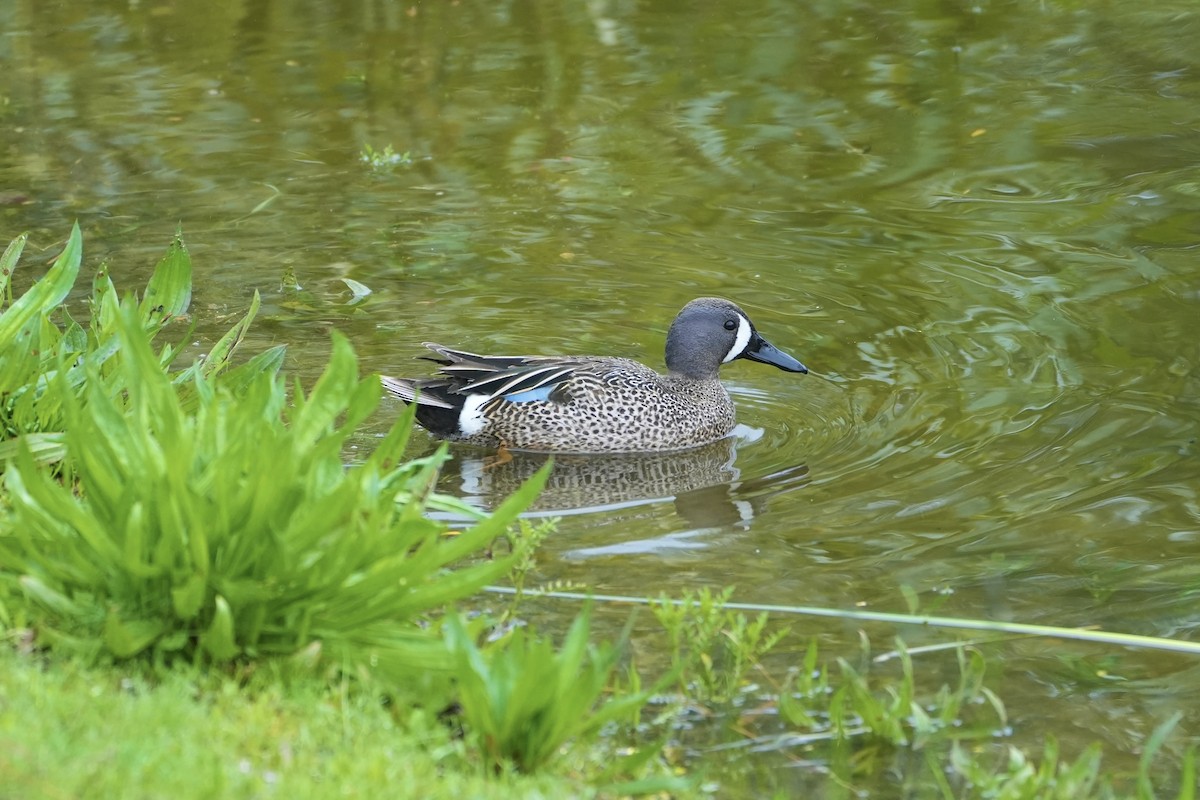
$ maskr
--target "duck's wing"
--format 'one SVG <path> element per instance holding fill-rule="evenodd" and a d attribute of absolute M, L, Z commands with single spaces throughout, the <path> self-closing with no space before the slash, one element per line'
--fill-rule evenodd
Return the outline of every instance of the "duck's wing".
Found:
<path fill-rule="evenodd" d="M 432 361 L 446 367 L 453 368 L 452 372 L 468 372 L 472 369 L 488 372 L 525 365 L 530 362 L 549 359 L 547 357 L 531 356 L 511 356 L 481 355 L 449 348 L 433 342 L 424 342 L 423 346 L 438 354 L 439 358 L 424 356 L 424 360 Z"/>
<path fill-rule="evenodd" d="M 511 356 L 481 355 L 452 349 L 435 343 L 424 344 L 440 357 L 427 359 L 439 364 L 438 377 L 427 379 L 382 378 L 383 385 L 391 393 L 404 401 L 447 408 L 462 406 L 465 397 L 473 397 L 479 406 L 499 401 L 526 402 L 550 400 L 553 391 L 582 373 L 590 373 L 601 359 L 581 357 Z"/>
<path fill-rule="evenodd" d="M 457 404 L 451 400 L 447 399 L 448 395 L 444 386 L 439 386 L 437 381 L 429 381 L 417 379 L 398 378 L 381 374 L 380 379 L 383 389 L 393 396 L 407 403 L 416 403 L 422 406 L 429 406 L 448 409 L 453 409 L 462 405 L 461 399 Z"/>
<path fill-rule="evenodd" d="M 459 393 L 473 395 L 485 395 L 488 402 L 502 399 L 511 402 L 526 402 L 550 399 L 551 393 L 562 384 L 572 379 L 577 373 L 578 365 L 551 362 L 505 368 L 473 379 L 456 389 Z"/>

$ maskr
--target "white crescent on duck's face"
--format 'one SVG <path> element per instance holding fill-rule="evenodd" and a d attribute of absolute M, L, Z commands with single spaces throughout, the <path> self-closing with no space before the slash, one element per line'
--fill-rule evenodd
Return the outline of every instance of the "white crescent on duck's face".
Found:
<path fill-rule="evenodd" d="M 749 343 L 753 330 L 751 323 L 744 315 L 737 314 L 738 326 L 734 342 L 727 355 L 723 358 L 721 363 L 727 363 L 738 357 L 745 349 Z"/>

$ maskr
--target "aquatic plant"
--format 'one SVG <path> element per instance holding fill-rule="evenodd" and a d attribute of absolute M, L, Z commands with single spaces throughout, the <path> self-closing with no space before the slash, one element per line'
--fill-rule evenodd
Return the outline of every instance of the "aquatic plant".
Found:
<path fill-rule="evenodd" d="M 733 591 L 731 586 L 715 594 L 706 588 L 694 592 L 686 591 L 677 600 L 661 597 L 650 605 L 654 614 L 666 633 L 673 664 L 679 676 L 681 688 L 691 699 L 703 702 L 728 702 L 744 689 L 751 670 L 759 667 L 761 661 L 790 631 L 785 626 L 767 633 L 768 616 L 763 612 L 752 619 L 726 607 Z"/>
<path fill-rule="evenodd" d="M 674 666 L 682 690 L 673 709 L 698 710 L 711 720 L 726 720 L 733 740 L 700 750 L 711 766 L 713 753 L 725 753 L 725 760 L 707 779 L 738 770 L 737 754 L 789 753 L 822 774 L 845 796 L 866 795 L 872 783 L 894 790 L 899 779 L 906 796 L 1011 799 L 1072 798 L 1156 800 L 1162 785 L 1179 787 L 1175 800 L 1194 800 L 1197 746 L 1188 743 L 1178 761 L 1178 779 L 1160 762 L 1164 743 L 1181 718 L 1178 714 L 1157 727 L 1147 741 L 1135 776 L 1118 776 L 1104 769 L 1099 742 L 1089 747 L 1073 760 L 1060 758 L 1056 744 L 1049 738 L 1041 760 L 1015 747 L 1000 744 L 1010 725 L 1003 702 L 987 685 L 988 661 L 979 645 L 952 643 L 921 648 L 922 656 L 951 648 L 956 658 L 958 678 L 931 691 L 903 641 L 897 638 L 895 651 L 872 657 L 864 636 L 860 658 L 822 659 L 816 638 L 810 639 L 784 680 L 777 682 L 763 659 L 784 660 L 781 636 L 764 636 L 763 614 L 798 614 L 1072 638 L 1124 646 L 1195 652 L 1193 643 L 1101 631 L 827 608 L 777 606 L 732 602 L 730 588 L 719 593 L 703 590 L 677 598 L 587 594 L 571 591 L 525 589 L 522 596 L 652 606 L 671 644 L 664 652 Z M 744 681 L 752 669 L 763 678 L 757 687 Z M 680 723 L 675 738 L 686 739 L 688 724 Z M 488 592 L 515 595 L 515 590 L 492 586 Z M 890 661 L 899 662 L 899 671 L 877 667 Z M 669 711 L 660 716 L 659 723 L 674 725 Z M 627 685 L 640 689 L 640 678 L 633 673 Z M 1136 782 L 1132 792 L 1123 788 L 1127 777 Z M 737 612 L 758 611 L 752 620 Z"/>
<path fill-rule="evenodd" d="M 360 160 L 370 166 L 373 171 L 377 172 L 386 171 L 398 166 L 409 166 L 414 162 L 410 150 L 398 154 L 390 143 L 378 151 L 369 144 L 364 143 L 360 152 Z"/>
<path fill-rule="evenodd" d="M 961 785 L 957 795 L 943 779 L 943 796 L 965 796 L 1006 800 L 1077 800 L 1082 797 L 1100 800 L 1158 800 L 1161 796 L 1156 789 L 1152 773 L 1152 766 L 1166 739 L 1184 715 L 1178 712 L 1154 730 L 1148 740 L 1138 764 L 1134 791 L 1125 792 L 1115 789 L 1111 777 L 1104 772 L 1101 749 L 1098 743 L 1089 744 L 1074 761 L 1061 757 L 1058 743 L 1052 736 L 1046 739 L 1040 763 L 1019 749 L 1009 747 L 1001 761 L 984 759 L 956 744 L 950 754 L 949 761 Z M 1193 744 L 1183 755 L 1176 800 L 1194 800 L 1197 792 L 1196 777 L 1197 748 Z"/>

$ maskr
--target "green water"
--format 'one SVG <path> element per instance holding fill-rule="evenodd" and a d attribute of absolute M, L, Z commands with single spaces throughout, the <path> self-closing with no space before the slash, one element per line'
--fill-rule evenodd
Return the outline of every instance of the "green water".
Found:
<path fill-rule="evenodd" d="M 322 362 L 332 327 L 350 336 L 368 369 L 416 375 L 424 339 L 487 352 L 612 354 L 660 365 L 665 328 L 681 305 L 697 295 L 725 295 L 745 307 L 766 337 L 813 369 L 801 377 L 739 360 L 723 370 L 743 424 L 734 440 L 683 458 L 564 463 L 539 512 L 563 517 L 534 576 L 631 594 L 737 584 L 737 600 L 906 611 L 906 593 L 942 614 L 1105 629 L 1194 640 L 1200 631 L 1200 316 L 1200 19 L 1191 0 L 1146 3 L 1008 2 L 569 2 L 12 2 L 0 4 L 0 240 L 31 230 L 30 258 L 51 257 L 76 217 L 92 264 L 109 257 L 119 286 L 136 288 L 181 223 L 199 271 L 194 308 L 201 337 L 225 328 L 257 288 L 265 299 L 253 346 L 288 342 L 292 367 L 310 378 Z M 1098 737 L 1114 770 L 1129 768 L 1149 731 L 1176 709 L 1186 713 L 1174 753 L 1200 724 L 1192 660 L 1057 641 L 1016 640 L 987 646 L 1013 730 L 1002 740 L 1037 750 L 1050 733 L 1070 752 Z M 532 466 L 524 461 L 486 471 L 477 452 L 462 449 L 441 487 L 486 506 Z M 831 653 L 857 648 L 857 628 L 800 619 Z M 813 779 L 802 767 L 775 774 L 747 754 L 731 766 L 784 789 Z M 409 156 L 391 169 L 373 169 L 359 157 L 364 145 Z M 361 441 L 365 448 L 399 411 L 389 404 Z M 949 632 L 907 631 L 911 643 L 953 640 Z M 304 291 L 281 292 L 281 276 L 290 268 Z M 343 276 L 374 290 L 355 303 Z M 895 629 L 864 628 L 883 647 Z"/>

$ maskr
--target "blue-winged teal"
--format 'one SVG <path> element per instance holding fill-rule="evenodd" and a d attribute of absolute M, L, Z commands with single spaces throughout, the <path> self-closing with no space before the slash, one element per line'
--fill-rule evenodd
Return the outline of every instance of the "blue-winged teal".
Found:
<path fill-rule="evenodd" d="M 765 341 L 739 306 L 721 298 L 699 298 L 687 304 L 673 321 L 666 338 L 666 376 L 633 360 L 611 357 L 484 356 L 458 351 L 431 342 L 424 345 L 439 355 L 428 359 L 442 365 L 436 377 L 428 379 L 381 378 L 385 389 L 404 402 L 417 402 L 417 421 L 438 437 L 480 445 L 533 451 L 586 452 L 662 451 L 689 448 L 719 439 L 731 431 L 735 423 L 734 405 L 717 374 L 721 365 L 742 357 L 792 372 L 807 373 L 805 365 Z"/>

